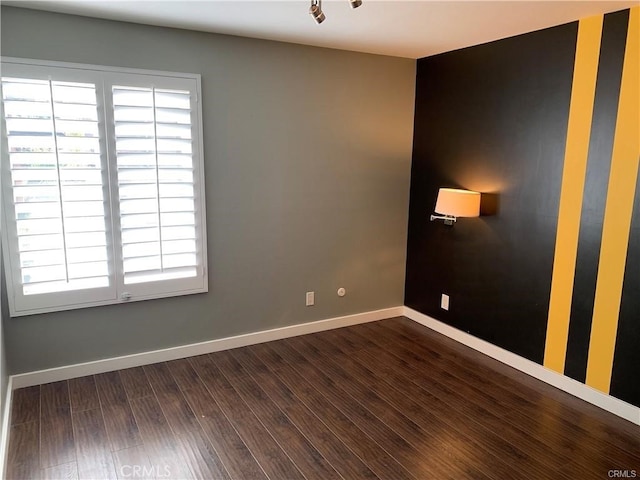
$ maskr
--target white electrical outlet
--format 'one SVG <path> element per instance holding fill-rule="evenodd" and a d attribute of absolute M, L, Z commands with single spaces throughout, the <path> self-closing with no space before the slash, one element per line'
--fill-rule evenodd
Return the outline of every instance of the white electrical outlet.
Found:
<path fill-rule="evenodd" d="M 442 294 L 441 299 L 441 308 L 448 311 L 449 309 L 449 295 L 445 294 Z"/>
<path fill-rule="evenodd" d="M 315 303 L 315 294 L 312 290 L 311 292 L 306 292 L 306 306 L 313 306 Z"/>

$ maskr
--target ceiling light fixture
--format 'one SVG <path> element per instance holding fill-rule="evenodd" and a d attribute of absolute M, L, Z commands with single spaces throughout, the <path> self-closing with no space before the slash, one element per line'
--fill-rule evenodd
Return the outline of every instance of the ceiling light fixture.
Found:
<path fill-rule="evenodd" d="M 321 0 L 311 0 L 311 5 L 309 11 L 309 15 L 310 13 L 317 24 L 321 24 L 326 18 L 326 17 L 321 8 Z"/>
<path fill-rule="evenodd" d="M 309 14 L 313 17 L 317 24 L 321 24 L 326 18 L 326 17 L 321 7 L 321 0 L 311 0 L 311 5 L 309 10 Z M 352 9 L 359 8 L 362 4 L 362 0 L 349 0 L 349 3 Z"/>

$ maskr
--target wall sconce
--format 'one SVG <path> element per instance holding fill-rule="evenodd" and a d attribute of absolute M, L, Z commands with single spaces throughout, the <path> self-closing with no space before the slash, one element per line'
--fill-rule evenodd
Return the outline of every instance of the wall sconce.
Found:
<path fill-rule="evenodd" d="M 440 188 L 438 194 L 435 208 L 435 212 L 441 215 L 431 215 L 430 220 L 442 219 L 446 225 L 453 225 L 457 217 L 478 217 L 480 212 L 480 200 L 481 196 L 479 192 L 459 189 L 444 188 Z"/>

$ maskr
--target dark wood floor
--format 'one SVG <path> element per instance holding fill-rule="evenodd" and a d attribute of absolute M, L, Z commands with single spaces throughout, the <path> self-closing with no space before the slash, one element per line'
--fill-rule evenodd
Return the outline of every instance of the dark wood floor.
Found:
<path fill-rule="evenodd" d="M 14 395 L 8 469 L 8 479 L 231 479 L 441 479 L 610 479 L 612 470 L 635 470 L 640 478 L 640 428 L 505 366 L 403 318 L 398 318 L 233 350 L 17 390 Z"/>

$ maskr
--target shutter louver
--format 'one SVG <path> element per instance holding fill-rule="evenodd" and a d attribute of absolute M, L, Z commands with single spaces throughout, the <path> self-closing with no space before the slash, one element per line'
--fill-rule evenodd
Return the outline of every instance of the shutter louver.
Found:
<path fill-rule="evenodd" d="M 17 238 L 22 293 L 26 295 L 103 287 L 110 285 L 109 276 L 102 167 L 98 123 L 98 113 L 95 84 L 12 78 L 2 78 L 2 91 Z"/>
<path fill-rule="evenodd" d="M 191 95 L 189 91 L 123 86 L 112 86 L 113 101 L 122 247 L 124 283 L 129 284 L 197 276 L 198 257 L 194 181 L 194 166 L 192 150 Z"/>

